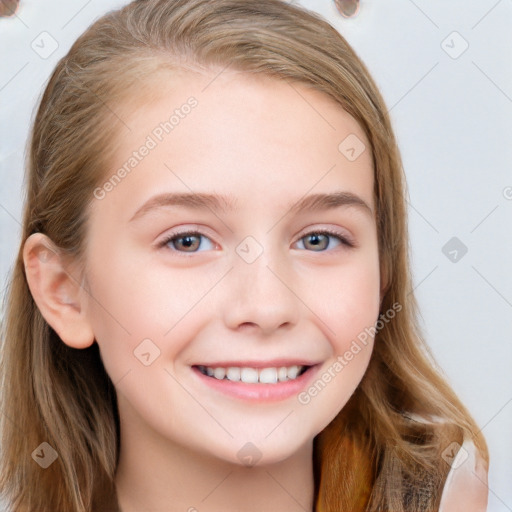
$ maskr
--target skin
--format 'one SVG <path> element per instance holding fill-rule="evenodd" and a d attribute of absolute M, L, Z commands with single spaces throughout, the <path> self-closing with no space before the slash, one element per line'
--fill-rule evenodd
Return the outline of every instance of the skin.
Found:
<path fill-rule="evenodd" d="M 130 129 L 123 132 L 106 179 L 122 166 L 158 124 L 193 95 L 199 103 L 110 193 L 91 202 L 85 264 L 78 280 L 65 278 L 75 272 L 54 250 L 55 258 L 36 257 L 52 243 L 42 235 L 31 235 L 24 250 L 30 288 L 44 316 L 67 344 L 81 349 L 97 341 L 107 371 L 117 390 L 121 423 L 121 450 L 116 482 L 122 512 L 151 511 L 313 510 L 312 442 L 344 406 L 364 375 L 371 355 L 373 339 L 307 404 L 300 403 L 296 394 L 283 400 L 263 404 L 230 397 L 203 384 L 190 366 L 215 361 L 253 360 L 300 357 L 317 363 L 315 380 L 331 370 L 338 357 L 349 349 L 353 339 L 378 319 L 381 290 L 370 145 L 358 123 L 328 96 L 299 84 L 225 71 L 219 75 L 185 73 L 162 80 L 145 106 L 121 116 Z M 205 211 L 173 206 L 158 207 L 130 220 L 144 203 L 159 193 L 192 191 L 233 196 L 237 203 L 236 211 Z M 319 211 L 290 212 L 290 206 L 308 194 L 350 191 L 370 207 L 345 206 Z M 196 252 L 187 252 L 179 237 L 162 247 L 161 242 L 178 227 L 181 232 L 199 231 L 204 235 Z M 368 148 L 352 162 L 337 147 L 349 134 L 355 134 Z M 147 338 L 159 349 L 159 356 L 147 367 L 136 358 L 133 351 Z M 235 250 L 248 235 L 261 245 L 261 255 L 249 264 Z M 323 240 L 320 251 L 306 234 L 334 228 L 356 245 L 348 248 L 335 235 Z M 238 452 L 244 447 L 259 461 L 250 468 Z"/>

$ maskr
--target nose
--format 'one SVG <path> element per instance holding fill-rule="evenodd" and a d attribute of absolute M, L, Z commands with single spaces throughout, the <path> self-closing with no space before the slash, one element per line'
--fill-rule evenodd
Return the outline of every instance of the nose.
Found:
<path fill-rule="evenodd" d="M 270 335 L 279 329 L 288 330 L 297 324 L 300 312 L 301 302 L 293 290 L 292 274 L 290 265 L 283 261 L 279 262 L 277 257 L 272 259 L 265 251 L 254 262 L 248 263 L 235 255 L 234 267 L 227 277 L 223 306 L 223 315 L 226 326 L 233 330 L 252 330 L 266 336 Z"/>

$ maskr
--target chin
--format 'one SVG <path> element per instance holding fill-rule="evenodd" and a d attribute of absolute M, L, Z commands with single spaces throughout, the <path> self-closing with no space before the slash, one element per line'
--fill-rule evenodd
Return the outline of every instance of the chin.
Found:
<path fill-rule="evenodd" d="M 241 442 L 235 442 L 229 453 L 224 452 L 219 454 L 225 461 L 239 466 L 252 467 L 258 467 L 275 465 L 294 457 L 307 450 L 308 444 L 312 445 L 312 437 L 310 442 L 306 441 L 302 442 L 290 443 L 290 437 L 286 440 L 277 436 L 274 440 L 267 439 L 259 440 L 249 440 Z"/>

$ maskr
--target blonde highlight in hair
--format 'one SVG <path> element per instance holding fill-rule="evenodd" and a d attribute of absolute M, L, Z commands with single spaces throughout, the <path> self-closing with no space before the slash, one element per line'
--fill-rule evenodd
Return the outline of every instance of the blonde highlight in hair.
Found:
<path fill-rule="evenodd" d="M 401 311 L 377 333 L 370 364 L 358 388 L 332 423 L 315 438 L 314 460 L 316 512 L 363 511 L 423 512 L 437 510 L 449 467 L 440 456 L 451 441 L 473 440 L 484 461 L 488 461 L 487 445 L 475 422 L 442 376 L 421 336 L 410 274 L 405 187 L 402 164 L 385 104 L 366 68 L 342 36 L 318 15 L 278 0 L 138 0 L 97 20 L 75 43 L 58 64 L 45 89 L 32 130 L 28 166 L 28 187 L 21 245 L 9 289 L 5 323 L 2 334 L 1 376 L 4 393 L 1 420 L 0 486 L 13 511 L 34 512 L 49 511 L 84 512 L 101 510 L 101 497 L 112 490 L 119 451 L 119 425 L 115 389 L 103 366 L 97 344 L 79 351 L 66 346 L 41 316 L 28 289 L 23 262 L 23 243 L 33 232 L 45 233 L 64 252 L 80 261 L 87 241 L 87 219 L 95 188 L 107 172 L 108 162 L 116 147 L 113 143 L 126 128 L 115 111 L 143 100 L 139 88 L 153 80 L 159 71 L 230 69 L 303 84 L 328 95 L 357 120 L 369 140 L 373 156 L 379 249 L 383 295 L 381 311 L 387 311 L 400 303 Z M 30 454 L 44 439 L 60 454 L 56 462 L 44 471 L 34 463 Z M 417 421 L 418 416 L 433 421 Z"/>

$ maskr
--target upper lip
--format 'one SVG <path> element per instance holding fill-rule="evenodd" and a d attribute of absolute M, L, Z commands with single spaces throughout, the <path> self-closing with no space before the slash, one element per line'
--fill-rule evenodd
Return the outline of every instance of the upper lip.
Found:
<path fill-rule="evenodd" d="M 217 367 L 222 367 L 226 368 L 231 367 L 238 367 L 242 368 L 246 367 L 251 368 L 273 368 L 297 366 L 313 366 L 318 363 L 303 359 L 286 359 L 282 358 L 280 359 L 276 359 L 264 361 L 250 361 L 246 360 L 228 361 L 219 361 L 195 364 L 192 366 Z"/>

